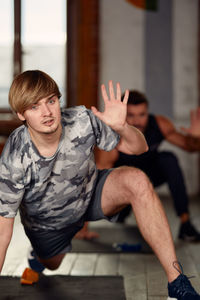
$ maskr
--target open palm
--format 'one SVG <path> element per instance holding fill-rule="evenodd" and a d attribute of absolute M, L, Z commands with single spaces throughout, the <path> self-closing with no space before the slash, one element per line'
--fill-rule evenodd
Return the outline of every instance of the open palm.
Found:
<path fill-rule="evenodd" d="M 108 125 L 113 129 L 117 131 L 121 129 L 124 125 L 126 123 L 127 107 L 128 95 L 129 93 L 127 89 L 123 100 L 121 102 L 121 90 L 120 85 L 121 84 L 117 83 L 116 90 L 116 97 L 114 90 L 112 81 L 109 81 L 109 98 L 104 84 L 101 87 L 102 95 L 104 102 L 104 111 L 102 112 L 98 111 L 96 107 L 91 108 L 94 114 L 101 120 Z"/>
<path fill-rule="evenodd" d="M 200 108 L 199 106 L 196 110 L 192 110 L 190 114 L 190 126 L 187 128 L 182 127 L 181 129 L 186 133 L 191 135 L 195 137 L 200 137 Z"/>

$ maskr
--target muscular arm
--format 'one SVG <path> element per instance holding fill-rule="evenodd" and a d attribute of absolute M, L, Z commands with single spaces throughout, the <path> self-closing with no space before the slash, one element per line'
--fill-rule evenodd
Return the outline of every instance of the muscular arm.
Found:
<path fill-rule="evenodd" d="M 148 151 L 148 146 L 144 136 L 141 132 L 141 131 L 136 128 L 125 123 L 125 125 L 120 130 L 116 130 L 120 136 L 121 138 L 119 143 L 116 148 L 117 148 L 118 151 L 128 154 L 133 154 L 138 155 Z"/>
<path fill-rule="evenodd" d="M 95 151 L 95 156 L 96 164 L 98 169 L 109 169 L 113 167 L 115 162 L 118 158 L 119 154 L 117 149 L 116 148 L 108 152 L 106 151 L 101 150 L 98 148 L 96 148 Z"/>
<path fill-rule="evenodd" d="M 199 151 L 200 149 L 200 139 L 197 138 L 190 135 L 185 135 L 182 133 L 177 131 L 177 130 L 173 124 L 170 120 L 163 116 L 156 116 L 156 119 L 159 127 L 162 133 L 166 140 L 172 144 L 173 144 L 186 151 L 190 152 Z"/>
<path fill-rule="evenodd" d="M 120 135 L 120 141 L 117 147 L 118 150 L 127 154 L 140 154 L 148 150 L 148 146 L 145 139 L 144 135 L 136 128 L 127 124 L 126 120 L 128 95 L 129 93 L 127 89 L 123 100 L 121 102 L 121 90 L 120 85 L 121 84 L 117 83 L 116 98 L 114 90 L 112 81 L 109 81 L 109 89 L 110 97 L 108 97 L 105 87 L 105 84 L 101 86 L 102 90 L 102 94 L 104 101 L 104 111 L 102 112 L 98 111 L 96 107 L 92 106 L 91 108 L 94 114 L 102 121 L 109 126 Z"/>
<path fill-rule="evenodd" d="M 1 273 L 3 266 L 7 250 L 8 247 L 11 239 L 13 230 L 14 218 L 9 218 L 1 217 L 0 215 L 0 273 Z"/>

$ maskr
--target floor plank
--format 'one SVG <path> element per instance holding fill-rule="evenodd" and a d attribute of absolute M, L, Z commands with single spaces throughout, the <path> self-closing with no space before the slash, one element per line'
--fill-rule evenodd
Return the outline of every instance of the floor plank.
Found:
<path fill-rule="evenodd" d="M 45 275 L 51 275 L 55 274 L 64 275 L 95 275 L 120 275 L 124 276 L 124 282 L 127 300 L 163 300 L 167 298 L 167 279 L 155 255 L 151 254 L 132 254 L 128 253 L 118 254 L 84 254 L 69 253 L 65 257 L 60 267 L 54 271 L 45 270 Z M 200 262 L 199 258 L 200 248 L 200 244 L 190 244 L 178 241 L 177 237 L 179 229 L 179 221 L 174 211 L 172 199 L 163 197 L 162 201 L 166 211 L 172 230 L 173 237 L 175 241 L 177 255 L 183 267 L 184 273 L 189 276 L 196 276 L 190 280 L 199 293 L 200 291 Z M 27 261 L 26 257 L 29 246 L 29 242 L 24 232 L 18 215 L 15 221 L 13 237 L 8 250 L 4 266 L 1 275 L 20 276 L 23 270 L 27 265 Z M 190 203 L 191 216 L 194 223 L 200 230 L 200 200 L 197 198 L 193 198 Z M 90 223 L 90 227 L 94 230 L 96 226 L 118 226 L 118 224 L 107 223 L 106 220 Z M 127 220 L 127 224 L 136 224 L 135 219 L 132 214 Z"/>
<path fill-rule="evenodd" d="M 94 271 L 96 266 L 97 258 L 98 255 L 96 254 L 78 254 L 77 258 L 74 264 L 74 266 L 70 273 L 70 275 L 90 275 L 94 275 Z"/>
<path fill-rule="evenodd" d="M 119 254 L 102 254 L 98 256 L 95 272 L 95 275 L 118 275 L 119 258 Z"/>

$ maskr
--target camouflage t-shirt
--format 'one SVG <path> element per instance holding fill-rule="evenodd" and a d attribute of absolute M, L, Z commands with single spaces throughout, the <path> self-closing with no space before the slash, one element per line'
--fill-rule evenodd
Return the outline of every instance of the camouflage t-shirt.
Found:
<path fill-rule="evenodd" d="M 109 151 L 113 149 L 119 141 L 119 136 L 108 126 L 95 117 L 94 114 L 83 106 L 80 106 L 62 110 L 62 134 L 58 148 L 55 154 L 51 157 L 45 157 L 41 156 L 32 142 L 27 127 L 23 125 L 16 129 L 10 136 L 4 148 L 0 161 L 0 215 L 9 218 L 15 217 L 19 207 L 22 221 L 25 227 L 34 230 L 45 229 L 50 230 L 62 228 L 79 220 L 87 210 L 96 181 L 97 175 L 97 169 L 95 163 L 93 151 L 95 145 L 104 150 Z"/>

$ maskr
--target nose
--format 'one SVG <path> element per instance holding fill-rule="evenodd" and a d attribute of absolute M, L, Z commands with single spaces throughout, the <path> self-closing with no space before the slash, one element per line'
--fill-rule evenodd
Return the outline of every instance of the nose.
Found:
<path fill-rule="evenodd" d="M 136 126 L 141 126 L 141 122 L 140 117 L 136 116 L 135 116 L 133 120 L 133 126 L 138 127 Z"/>
<path fill-rule="evenodd" d="M 45 103 L 43 103 L 41 107 L 42 114 L 43 116 L 47 116 L 51 115 L 51 112 L 47 104 Z"/>

